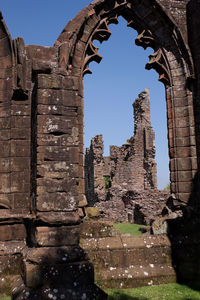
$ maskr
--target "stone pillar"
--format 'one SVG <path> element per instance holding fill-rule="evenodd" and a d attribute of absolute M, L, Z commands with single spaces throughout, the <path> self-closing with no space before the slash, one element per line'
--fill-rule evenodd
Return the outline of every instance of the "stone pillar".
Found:
<path fill-rule="evenodd" d="M 200 159 L 200 28 L 200 20 L 199 16 L 200 6 L 200 1 L 196 0 L 191 0 L 188 2 L 187 9 L 188 33 L 188 38 L 189 44 L 193 58 L 194 62 L 194 73 L 193 78 L 190 78 L 190 87 L 193 93 L 194 116 L 195 124 L 194 133 L 196 137 L 197 156 L 198 172 L 194 172 L 194 188 L 193 203 L 195 201 L 195 207 L 198 207 L 199 211 L 200 203 L 199 199 L 200 191 L 199 179 Z"/>
<path fill-rule="evenodd" d="M 182 75 L 176 78 L 176 83 L 172 91 L 172 88 L 166 88 L 166 95 L 168 111 L 168 136 L 169 146 L 170 166 L 170 170 L 171 192 L 175 194 L 176 198 L 186 203 L 188 203 L 189 200 L 193 191 L 193 180 L 195 176 L 197 168 L 196 147 L 194 124 L 193 101 L 190 92 L 186 92 L 183 86 L 184 79 Z"/>
<path fill-rule="evenodd" d="M 28 92 L 31 78 L 30 61 L 25 60 L 23 39 L 20 38 L 12 41 L 1 14 L 0 15 L 0 150 L 0 244 L 0 272 L 1 276 L 0 285 L 0 297 L 2 292 L 11 289 L 11 283 L 16 276 L 20 274 L 20 267 L 22 260 L 22 251 L 26 246 L 27 234 L 26 221 L 29 217 L 30 207 L 30 169 L 31 161 L 30 157 L 31 107 L 31 98 Z"/>
<path fill-rule="evenodd" d="M 14 295 L 13 299 L 77 299 L 105 299 L 105 294 L 94 285 L 94 272 L 92 264 L 88 261 L 87 257 L 83 250 L 79 247 L 80 221 L 78 210 L 79 194 L 78 195 L 79 162 L 78 123 L 77 113 L 79 105 L 77 91 L 78 87 L 74 78 L 54 74 L 50 75 L 42 74 L 38 74 L 36 81 L 35 97 L 33 101 L 38 104 L 35 106 L 36 112 L 32 120 L 33 127 L 36 131 L 32 143 L 35 153 L 37 153 L 33 173 L 36 174 L 34 207 L 35 217 L 31 224 L 29 248 L 23 253 L 24 257 L 23 278 L 24 283 L 17 290 Z"/>
<path fill-rule="evenodd" d="M 151 126 L 150 103 L 149 89 L 147 88 L 137 96 L 138 97 L 133 104 L 134 114 L 134 148 L 135 156 L 141 157 L 141 161 L 143 165 L 144 171 L 144 189 L 157 189 L 157 167 L 155 159 L 155 134 Z"/>

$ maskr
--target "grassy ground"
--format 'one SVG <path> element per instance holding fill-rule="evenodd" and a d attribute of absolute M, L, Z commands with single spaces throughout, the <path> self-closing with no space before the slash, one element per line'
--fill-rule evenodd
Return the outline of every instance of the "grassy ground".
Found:
<path fill-rule="evenodd" d="M 172 284 L 153 286 L 149 286 L 131 289 L 112 289 L 106 290 L 106 293 L 108 293 L 108 300 L 200 300 L 200 291 L 196 291 L 184 285 L 174 283 Z M 0 300 L 11 300 L 11 298 L 9 297 L 2 297 Z"/>
<path fill-rule="evenodd" d="M 200 292 L 198 291 L 193 290 L 190 288 L 186 286 L 174 283 L 172 284 L 143 287 L 132 289 L 127 289 L 121 290 L 113 289 L 107 290 L 105 291 L 109 294 L 108 300 L 199 300 L 200 298 Z"/>
<path fill-rule="evenodd" d="M 124 234 L 128 233 L 134 236 L 139 235 L 143 234 L 142 233 L 140 229 L 140 228 L 144 228 L 146 226 L 136 224 L 124 223 L 115 223 L 114 226 L 116 229 L 120 230 L 121 233 Z"/>

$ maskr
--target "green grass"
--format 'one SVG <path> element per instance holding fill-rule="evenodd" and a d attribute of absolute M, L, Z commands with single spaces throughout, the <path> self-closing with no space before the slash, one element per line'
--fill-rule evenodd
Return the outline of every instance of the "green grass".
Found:
<path fill-rule="evenodd" d="M 134 236 L 139 235 L 143 234 L 142 233 L 140 229 L 140 228 L 144 228 L 146 226 L 136 224 L 126 223 L 116 223 L 115 222 L 114 227 L 117 229 L 123 234 L 129 233 L 130 234 Z"/>
<path fill-rule="evenodd" d="M 192 289 L 184 285 L 181 285 L 176 283 L 172 283 L 172 284 L 153 286 L 143 287 L 131 289 L 121 289 L 123 290 L 115 289 L 109 289 L 105 292 L 109 295 L 108 300 L 196 300 L 200 299 L 200 292 Z"/>
<path fill-rule="evenodd" d="M 108 295 L 108 300 L 200 300 L 200 292 L 192 289 L 184 285 L 181 285 L 176 283 L 172 283 L 172 284 L 152 286 L 149 286 L 131 289 L 108 289 L 105 291 Z M 4 296 L 6 297 L 1 297 L 0 300 L 11 300 L 11 297 L 8 297 Z"/>

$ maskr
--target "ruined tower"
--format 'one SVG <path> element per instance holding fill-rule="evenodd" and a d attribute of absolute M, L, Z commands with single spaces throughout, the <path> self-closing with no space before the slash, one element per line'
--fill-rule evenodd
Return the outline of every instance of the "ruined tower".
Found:
<path fill-rule="evenodd" d="M 151 126 L 150 105 L 149 89 L 146 89 L 138 95 L 138 97 L 133 104 L 134 114 L 134 148 L 135 156 L 141 157 L 141 162 L 143 163 L 144 173 L 144 189 L 157 188 L 157 167 L 155 159 L 155 135 L 154 131 Z"/>
<path fill-rule="evenodd" d="M 146 89 L 138 95 L 138 97 L 133 104 L 134 114 L 134 136 L 127 140 L 121 147 L 115 146 L 110 146 L 110 157 L 103 157 L 104 144 L 103 143 L 102 135 L 98 135 L 93 138 L 92 137 L 90 149 L 86 149 L 85 162 L 85 170 L 86 192 L 88 201 L 92 204 L 97 201 L 106 200 L 109 187 L 119 187 L 123 190 L 134 190 L 138 191 L 157 188 L 157 171 L 155 159 L 155 135 L 151 126 L 150 107 L 149 89 Z"/>

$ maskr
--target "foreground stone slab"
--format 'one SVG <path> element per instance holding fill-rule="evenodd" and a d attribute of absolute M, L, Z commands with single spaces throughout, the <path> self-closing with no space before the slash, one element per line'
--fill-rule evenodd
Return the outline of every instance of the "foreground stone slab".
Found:
<path fill-rule="evenodd" d="M 117 237 L 95 238 L 85 238 L 81 239 L 81 245 L 88 255 L 95 268 L 95 281 L 101 288 L 128 288 L 140 286 L 176 282 L 176 273 L 172 265 L 171 248 L 171 244 L 167 236 L 163 236 L 159 235 L 155 236 L 151 235 L 131 236 L 125 236 L 121 235 Z"/>

